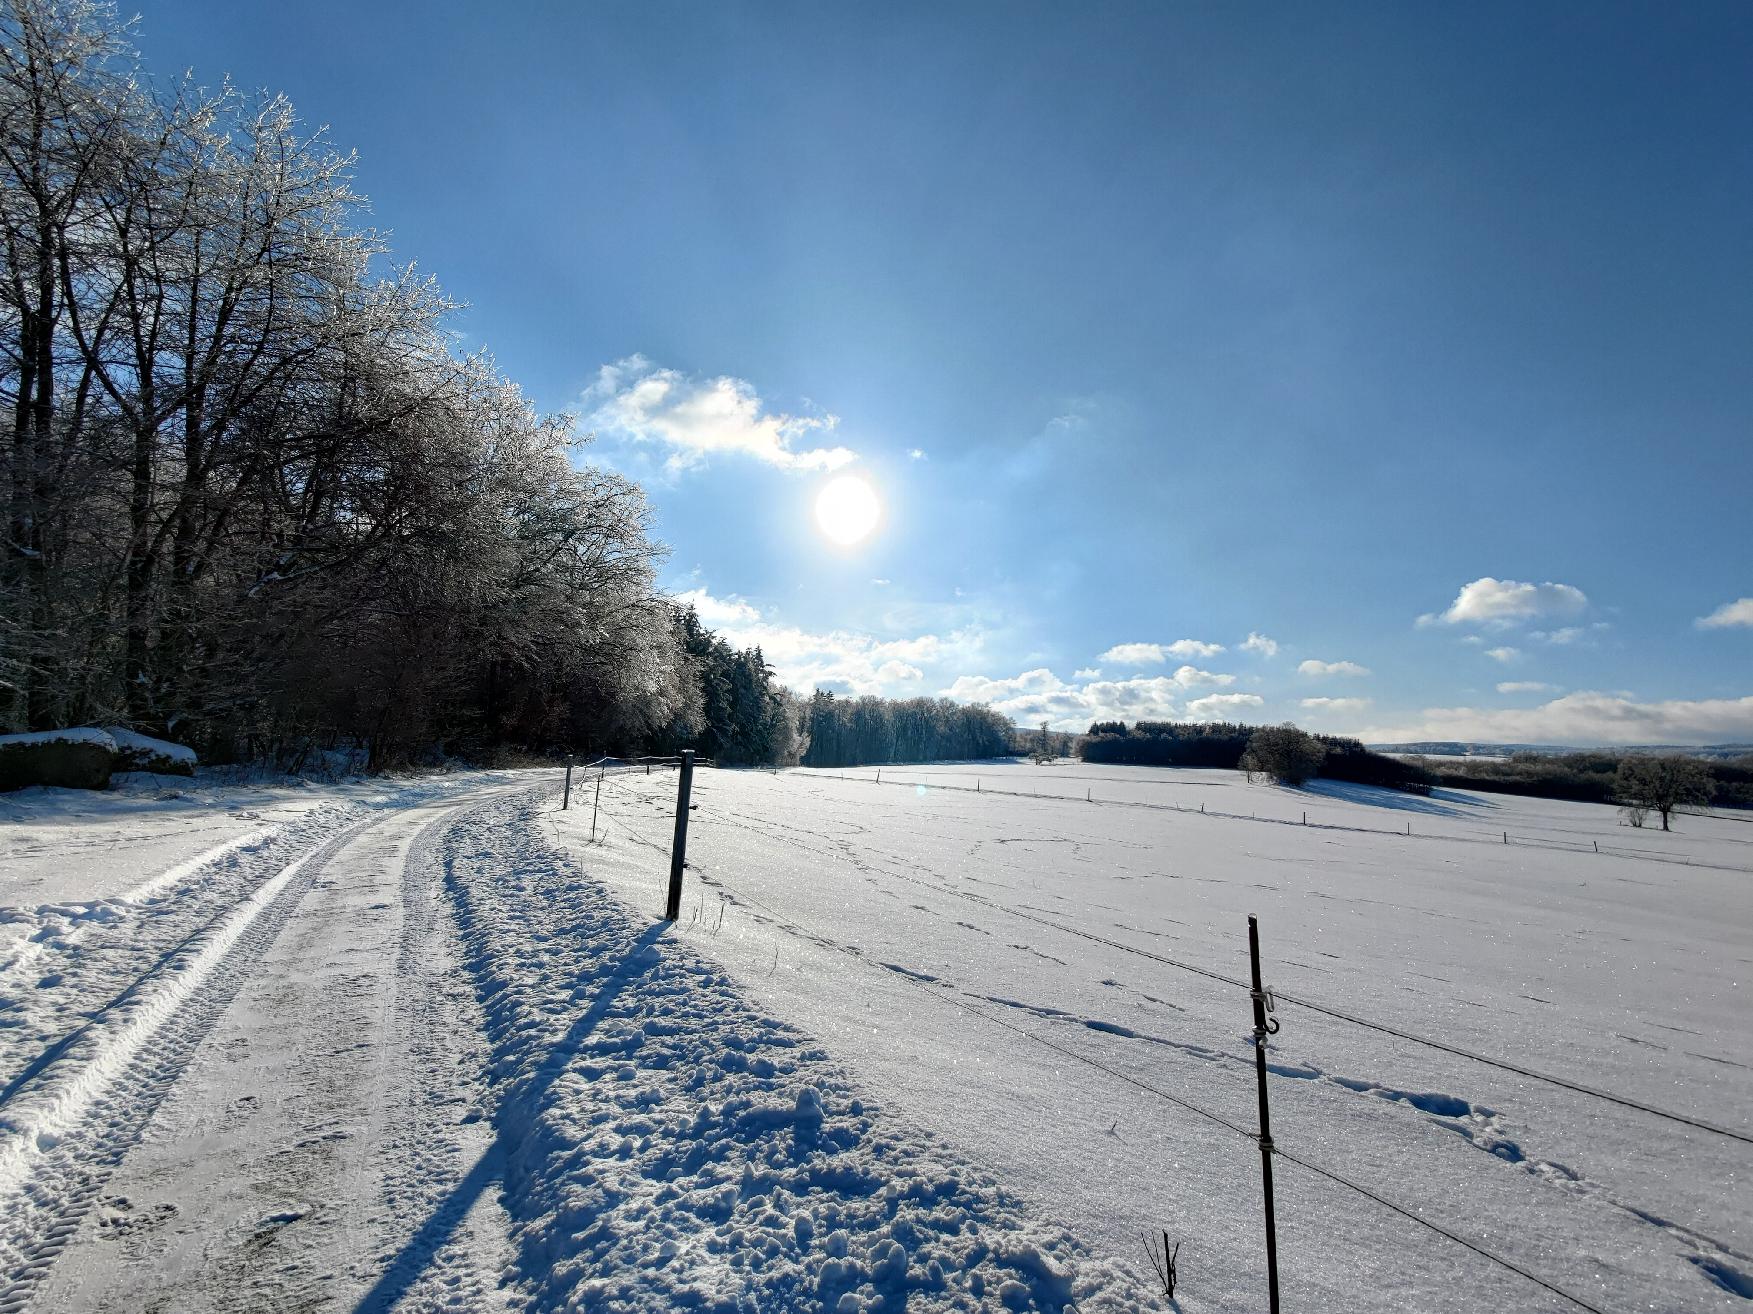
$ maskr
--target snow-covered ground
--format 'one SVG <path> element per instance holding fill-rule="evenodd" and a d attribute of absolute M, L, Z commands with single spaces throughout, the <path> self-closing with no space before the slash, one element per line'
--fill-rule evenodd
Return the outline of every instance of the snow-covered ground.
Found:
<path fill-rule="evenodd" d="M 1753 824 L 1686 817 L 1675 834 L 1621 827 L 1611 809 L 1445 792 L 1424 800 L 1340 785 L 1288 792 L 1227 774 L 1054 765 L 698 774 L 681 924 L 658 922 L 674 811 L 675 774 L 607 776 L 592 834 L 593 779 L 560 812 L 558 773 L 476 773 L 414 782 L 258 787 L 134 778 L 110 795 L 33 790 L 0 798 L 0 1309 L 1155 1309 L 1141 1235 L 1179 1240 L 1180 1311 L 1257 1311 L 1266 1303 L 1256 1123 L 1244 919 L 1259 915 L 1269 985 L 1282 992 L 1270 1076 L 1285 1308 L 1370 1311 L 1576 1308 L 1535 1277 L 1601 1310 L 1745 1310 L 1753 1296 L 1753 1027 L 1743 985 L 1753 954 Z M 1710 1125 L 1696 1127 L 1309 1009 L 1294 998 Z M 1527 1271 L 1513 1272 L 1387 1208 L 1394 1204 Z"/>
<path fill-rule="evenodd" d="M 1102 768 L 1053 764 L 853 771 L 702 772 L 682 930 L 774 1012 L 806 1024 L 887 1106 L 903 1109 L 1066 1226 L 1095 1254 L 1143 1266 L 1141 1231 L 1166 1230 L 1179 1241 L 1182 1309 L 1260 1309 L 1264 1279 L 1258 1152 L 1253 1142 L 1173 1101 L 1194 1105 L 1251 1132 L 1257 1125 L 1246 991 L 1174 964 L 1246 978 L 1246 915 L 1260 917 L 1268 986 L 1360 1017 L 1738 1132 L 1727 1138 L 1281 1002 L 1270 1085 L 1279 1148 L 1335 1172 L 1604 1310 L 1733 1310 L 1753 1296 L 1753 1017 L 1745 987 L 1753 952 L 1753 825 L 1736 818 L 1682 818 L 1676 833 L 1624 828 L 1611 808 L 1443 791 L 1428 800 L 1326 782 L 1295 792 L 1221 772 Z M 1279 1256 L 1288 1309 L 1574 1309 L 1561 1298 L 1356 1193 L 1278 1159 Z M 609 777 L 601 842 L 588 847 L 588 812 L 555 819 L 559 833 L 636 908 L 655 909 L 673 805 L 671 781 Z"/>

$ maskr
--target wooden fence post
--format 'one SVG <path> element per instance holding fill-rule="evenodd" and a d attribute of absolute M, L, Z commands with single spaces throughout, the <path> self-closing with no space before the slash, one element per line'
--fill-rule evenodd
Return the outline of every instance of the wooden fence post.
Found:
<path fill-rule="evenodd" d="M 671 869 L 665 915 L 666 920 L 673 922 L 679 918 L 682 890 L 683 874 L 686 864 L 686 846 L 692 777 L 695 754 L 693 749 L 683 749 L 680 754 L 680 762 L 676 816 L 671 858 Z"/>

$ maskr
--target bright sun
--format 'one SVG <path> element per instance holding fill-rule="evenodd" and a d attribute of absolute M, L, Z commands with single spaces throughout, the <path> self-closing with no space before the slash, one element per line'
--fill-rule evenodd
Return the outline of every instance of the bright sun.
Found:
<path fill-rule="evenodd" d="M 815 514 L 819 527 L 834 542 L 844 545 L 857 543 L 871 533 L 881 519 L 882 507 L 876 493 L 865 479 L 855 475 L 844 475 L 835 478 L 825 485 L 816 499 Z"/>

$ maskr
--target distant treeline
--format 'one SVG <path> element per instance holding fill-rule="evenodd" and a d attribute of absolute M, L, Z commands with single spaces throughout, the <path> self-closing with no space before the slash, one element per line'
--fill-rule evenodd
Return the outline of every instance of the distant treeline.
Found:
<path fill-rule="evenodd" d="M 841 697 L 818 689 L 805 706 L 801 735 L 807 741 L 801 764 L 812 767 L 836 767 L 997 757 L 1010 754 L 1018 732 L 1008 719 L 984 705 L 965 705 L 941 698 L 885 699 L 873 696 Z"/>
<path fill-rule="evenodd" d="M 1116 721 L 1094 723 L 1078 746 L 1079 757 L 1090 763 L 1239 769 L 1243 753 L 1258 727 L 1228 722 L 1189 723 L 1141 721 L 1132 726 Z M 1421 766 L 1370 751 L 1355 739 L 1318 735 L 1312 737 L 1327 749 L 1318 774 L 1324 777 L 1405 790 L 1426 791 L 1436 779 Z"/>
<path fill-rule="evenodd" d="M 1440 785 L 1490 792 L 1601 803 L 1616 803 L 1615 777 L 1623 760 L 1635 754 L 1606 751 L 1584 751 L 1559 754 L 1517 752 L 1504 759 L 1422 757 L 1415 762 Z M 1753 755 L 1727 760 L 1703 760 L 1703 764 L 1715 783 L 1714 807 L 1753 808 Z"/>

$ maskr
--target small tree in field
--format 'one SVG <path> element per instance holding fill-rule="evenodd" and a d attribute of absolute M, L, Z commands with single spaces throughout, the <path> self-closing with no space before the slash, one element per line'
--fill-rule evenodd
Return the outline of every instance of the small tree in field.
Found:
<path fill-rule="evenodd" d="M 1278 726 L 1261 728 L 1252 733 L 1239 764 L 1249 775 L 1262 774 L 1282 784 L 1299 786 L 1318 773 L 1326 754 L 1325 745 L 1289 722 Z"/>
<path fill-rule="evenodd" d="M 1715 782 L 1707 766 L 1700 760 L 1676 754 L 1659 756 L 1629 755 L 1620 762 L 1615 778 L 1615 791 L 1624 812 L 1634 826 L 1641 825 L 1643 817 L 1652 811 L 1661 814 L 1663 831 L 1669 831 L 1672 813 L 1707 807 L 1714 794 Z"/>

